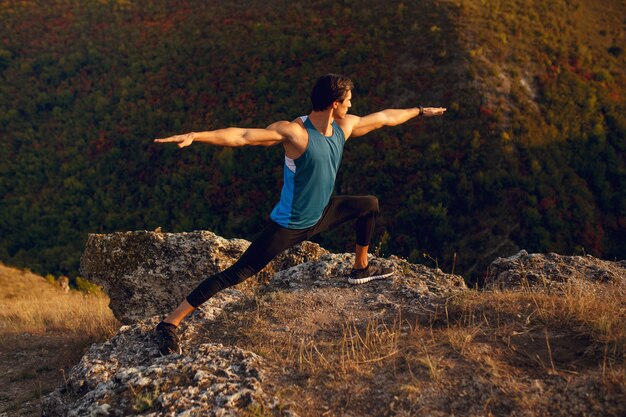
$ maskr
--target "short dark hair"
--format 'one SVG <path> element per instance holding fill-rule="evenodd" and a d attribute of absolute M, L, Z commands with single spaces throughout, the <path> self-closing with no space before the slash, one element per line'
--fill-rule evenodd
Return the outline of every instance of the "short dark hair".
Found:
<path fill-rule="evenodd" d="M 311 92 L 311 100 L 313 107 L 313 111 L 322 111 L 327 109 L 336 101 L 342 101 L 346 96 L 348 91 L 351 91 L 354 87 L 353 82 L 347 77 L 340 75 L 331 73 L 320 77 L 316 82 Z"/>

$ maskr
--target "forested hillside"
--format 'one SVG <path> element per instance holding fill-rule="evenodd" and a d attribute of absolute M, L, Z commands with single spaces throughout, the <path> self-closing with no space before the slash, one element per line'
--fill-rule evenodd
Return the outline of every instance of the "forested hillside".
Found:
<path fill-rule="evenodd" d="M 310 111 L 308 93 L 316 77 L 327 72 L 345 73 L 356 81 L 352 112 L 362 115 L 382 108 L 433 105 L 449 108 L 443 119 L 416 120 L 348 142 L 337 184 L 338 193 L 373 193 L 382 200 L 375 244 L 383 255 L 394 254 L 430 264 L 476 279 L 496 255 L 507 255 L 519 248 L 568 254 L 584 252 L 607 258 L 626 258 L 626 57 L 624 53 L 626 5 L 622 1 L 536 0 L 314 1 L 205 2 L 198 0 L 2 1 L 0 13 L 0 261 L 46 273 L 75 275 L 87 233 L 161 228 L 165 231 L 212 230 L 224 236 L 250 239 L 261 230 L 280 193 L 283 156 L 279 147 L 224 149 L 198 144 L 184 149 L 152 143 L 152 138 L 233 125 L 263 127 L 277 120 L 294 118 Z M 350 250 L 354 240 L 350 225 L 319 238 L 330 250 Z"/>

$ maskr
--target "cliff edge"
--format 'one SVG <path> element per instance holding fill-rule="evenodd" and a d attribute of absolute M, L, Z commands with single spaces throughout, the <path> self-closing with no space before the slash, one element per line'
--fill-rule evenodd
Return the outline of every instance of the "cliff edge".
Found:
<path fill-rule="evenodd" d="M 420 409 L 430 415 L 573 415 L 619 415 L 625 412 L 623 371 L 623 340 L 599 342 L 588 336 L 582 342 L 561 328 L 558 333 L 548 333 L 549 323 L 526 314 L 529 306 L 510 311 L 525 294 L 561 294 L 565 285 L 603 285 L 623 291 L 626 278 L 626 263 L 602 261 L 594 258 L 521 253 L 509 258 L 499 258 L 491 265 L 485 293 L 500 295 L 505 291 L 522 292 L 497 309 L 497 318 L 491 302 L 479 301 L 481 291 L 468 290 L 462 278 L 394 257 L 369 259 L 395 269 L 394 277 L 353 287 L 345 281 L 345 271 L 351 267 L 352 254 L 332 254 L 309 241 L 283 254 L 258 275 L 239 287 L 224 290 L 195 311 L 178 329 L 183 341 L 183 354 L 160 357 L 153 334 L 154 325 L 204 277 L 231 264 L 249 244 L 241 239 L 226 240 L 209 232 L 170 234 L 151 232 L 128 232 L 109 235 L 90 235 L 80 269 L 87 278 L 103 286 L 110 297 L 112 312 L 126 324 L 107 342 L 93 345 L 67 377 L 67 383 L 43 399 L 44 415 L 177 416 L 413 415 Z"/>

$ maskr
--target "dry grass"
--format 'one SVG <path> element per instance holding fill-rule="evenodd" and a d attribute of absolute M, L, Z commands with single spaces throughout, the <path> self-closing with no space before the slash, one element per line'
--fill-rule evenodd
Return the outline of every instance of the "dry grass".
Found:
<path fill-rule="evenodd" d="M 90 295 L 73 290 L 66 293 L 40 276 L 24 271 L 0 265 L 0 303 L 3 307 L 0 311 L 0 372 L 3 376 L 0 386 L 0 413 L 7 411 L 10 415 L 40 415 L 39 404 L 41 397 L 63 383 L 64 376 L 79 359 L 90 344 L 110 337 L 119 326 L 108 306 L 108 298 L 102 294 Z"/>
<path fill-rule="evenodd" d="M 463 297 L 452 302 L 463 324 L 480 322 L 489 327 L 495 326 L 503 334 L 514 332 L 519 334 L 539 326 L 544 328 L 565 329 L 581 337 L 586 337 L 599 345 L 609 347 L 616 358 L 623 360 L 626 352 L 626 281 L 605 284 L 592 283 L 581 280 L 566 285 L 558 291 L 541 289 L 525 288 L 521 291 L 467 292 Z M 516 325 L 507 330 L 512 322 Z"/>
<path fill-rule="evenodd" d="M 111 334 L 118 326 L 108 306 L 108 299 L 102 292 L 98 295 L 85 294 L 78 291 L 64 292 L 44 279 L 34 274 L 5 267 L 0 267 L 0 283 L 2 290 L 0 298 L 4 307 L 0 312 L 0 332 L 4 335 L 28 333 L 39 333 L 54 332 L 73 333 L 95 338 L 100 338 Z"/>
<path fill-rule="evenodd" d="M 334 311 L 324 308 L 324 314 L 337 319 L 326 321 L 322 328 L 306 318 L 324 296 L 332 298 L 337 294 L 280 293 L 250 298 L 246 307 L 228 314 L 228 319 L 211 325 L 207 330 L 211 340 L 235 345 L 257 352 L 266 358 L 276 385 L 275 395 L 293 404 L 299 415 L 342 415 L 341 410 L 349 410 L 354 415 L 401 415 L 432 414 L 508 415 L 515 410 L 521 415 L 551 415 L 555 413 L 549 400 L 553 394 L 577 383 L 607 403 L 599 406 L 605 415 L 618 415 L 624 408 L 611 398 L 626 395 L 624 352 L 624 287 L 620 284 L 575 284 L 559 293 L 536 290 L 484 292 L 469 291 L 449 299 L 438 310 L 406 318 L 398 310 L 384 315 L 345 310 L 345 306 L 339 304 Z M 562 404 L 564 413 L 585 403 L 584 397 L 580 403 Z"/>

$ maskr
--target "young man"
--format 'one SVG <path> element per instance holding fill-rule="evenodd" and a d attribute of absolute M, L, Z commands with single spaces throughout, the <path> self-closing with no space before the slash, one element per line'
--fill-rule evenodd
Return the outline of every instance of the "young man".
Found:
<path fill-rule="evenodd" d="M 356 219 L 355 263 L 347 281 L 353 284 L 360 284 L 390 276 L 393 271 L 368 264 L 367 254 L 374 225 L 374 218 L 378 211 L 378 200 L 373 196 L 339 196 L 331 197 L 345 142 L 351 137 L 357 137 L 384 126 L 395 126 L 417 116 L 441 116 L 446 108 L 388 109 L 362 117 L 347 114 L 351 104 L 353 84 L 349 78 L 334 74 L 328 74 L 318 79 L 311 92 L 312 112 L 291 122 L 279 121 L 264 129 L 246 128 L 229 128 L 204 132 L 195 132 L 154 140 L 159 143 L 175 143 L 181 148 L 199 142 L 222 146 L 270 146 L 281 144 L 285 149 L 284 181 L 280 200 L 271 213 L 270 223 L 252 243 L 235 264 L 220 273 L 209 277 L 197 286 L 176 309 L 157 325 L 156 330 L 161 354 L 181 353 L 175 327 L 192 311 L 222 289 L 238 284 L 258 272 L 283 251 L 319 233 L 346 221 Z"/>

